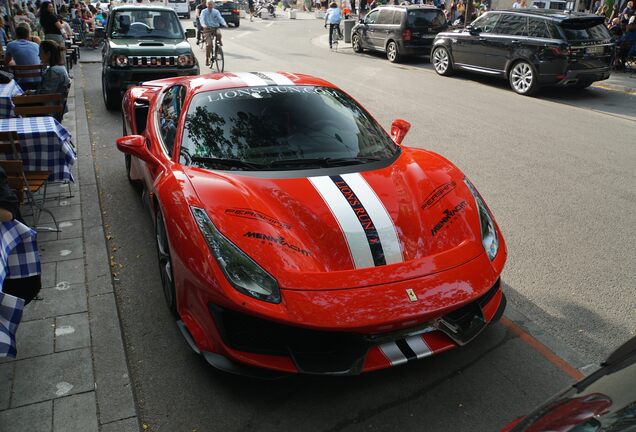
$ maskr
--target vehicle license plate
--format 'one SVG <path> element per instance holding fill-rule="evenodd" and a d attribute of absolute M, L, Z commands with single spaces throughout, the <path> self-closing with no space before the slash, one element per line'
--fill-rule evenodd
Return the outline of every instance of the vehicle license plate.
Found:
<path fill-rule="evenodd" d="M 604 47 L 602 46 L 593 46 L 591 47 L 587 47 L 586 50 L 586 54 L 595 55 L 603 54 L 604 50 Z"/>
<path fill-rule="evenodd" d="M 221 15 L 231 15 L 231 12 L 222 12 Z"/>

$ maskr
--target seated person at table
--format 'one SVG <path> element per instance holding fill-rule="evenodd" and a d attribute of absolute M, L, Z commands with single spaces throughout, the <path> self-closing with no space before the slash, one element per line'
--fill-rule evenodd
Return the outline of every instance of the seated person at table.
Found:
<path fill-rule="evenodd" d="M 70 84 L 70 79 L 66 69 L 63 63 L 64 59 L 62 55 L 64 48 L 54 41 L 46 40 L 41 42 L 39 49 L 39 54 L 42 64 L 48 66 L 42 76 L 39 88 L 31 94 L 46 94 L 57 93 L 66 94 Z"/>
<path fill-rule="evenodd" d="M 5 279 L 2 288 L 2 292 L 24 299 L 26 305 L 37 296 L 41 288 L 41 275 L 37 275 L 29 277 L 16 279 Z M 0 166 L 0 222 L 7 222 L 19 217 L 19 204 L 15 193 L 10 189 L 4 169 Z"/>
<path fill-rule="evenodd" d="M 5 66 L 8 66 L 12 60 L 15 65 L 40 65 L 39 50 L 39 46 L 35 43 L 30 41 L 30 30 L 27 24 L 21 24 L 16 27 L 16 34 L 17 40 L 10 42 L 7 46 L 5 57 Z M 29 77 L 15 80 L 19 83 L 32 83 L 41 81 L 39 77 Z"/>

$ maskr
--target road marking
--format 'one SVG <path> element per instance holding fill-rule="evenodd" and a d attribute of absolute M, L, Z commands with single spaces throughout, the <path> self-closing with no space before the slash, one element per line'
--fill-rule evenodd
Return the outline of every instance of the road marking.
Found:
<path fill-rule="evenodd" d="M 525 331 L 522 328 L 505 317 L 502 317 L 500 321 L 502 325 L 539 353 L 558 368 L 577 381 L 585 377 L 585 375 L 554 353 L 547 347 Z"/>
<path fill-rule="evenodd" d="M 266 28 L 270 27 L 275 24 L 274 22 L 271 22 L 265 26 L 268 27 Z"/>
<path fill-rule="evenodd" d="M 236 38 L 240 38 L 245 36 L 251 33 L 247 31 L 244 31 L 242 32 L 236 36 L 234 37 Z"/>

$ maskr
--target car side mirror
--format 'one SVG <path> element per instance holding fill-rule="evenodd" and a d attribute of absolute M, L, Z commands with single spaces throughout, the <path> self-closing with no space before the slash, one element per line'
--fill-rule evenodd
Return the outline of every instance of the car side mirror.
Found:
<path fill-rule="evenodd" d="M 153 166 L 160 165 L 160 163 L 156 157 L 151 153 L 146 145 L 146 138 L 140 135 L 129 135 L 117 139 L 116 142 L 117 148 L 122 152 L 136 157 Z"/>
<path fill-rule="evenodd" d="M 477 35 L 480 33 L 478 29 L 470 25 L 469 25 L 465 27 L 466 31 L 467 31 L 472 35 Z"/>
<path fill-rule="evenodd" d="M 392 139 L 398 144 L 401 144 L 411 127 L 411 123 L 405 120 L 401 119 L 397 119 L 392 122 L 390 134 Z"/>
<path fill-rule="evenodd" d="M 185 33 L 186 39 L 193 38 L 197 37 L 196 36 L 196 30 L 194 29 L 186 29 Z"/>
<path fill-rule="evenodd" d="M 359 18 L 358 21 L 359 24 L 363 24 L 365 23 L 364 20 L 365 19 Z"/>

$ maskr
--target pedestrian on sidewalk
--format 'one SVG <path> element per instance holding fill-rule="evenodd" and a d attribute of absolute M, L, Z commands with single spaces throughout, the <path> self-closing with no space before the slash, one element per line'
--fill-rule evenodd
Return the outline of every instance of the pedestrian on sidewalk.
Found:
<path fill-rule="evenodd" d="M 54 7 L 53 3 L 47 1 L 42 3 L 40 10 L 40 22 L 45 34 L 45 40 L 51 40 L 63 45 L 64 43 L 64 38 L 62 34 L 62 30 L 63 26 L 62 21 L 54 12 Z"/>

